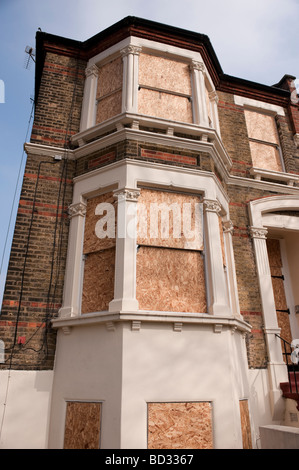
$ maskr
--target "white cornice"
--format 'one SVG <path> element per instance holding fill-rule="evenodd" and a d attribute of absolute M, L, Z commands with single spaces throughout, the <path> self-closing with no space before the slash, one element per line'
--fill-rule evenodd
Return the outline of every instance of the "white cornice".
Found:
<path fill-rule="evenodd" d="M 57 156 L 62 158 L 73 159 L 74 159 L 74 155 L 72 150 L 60 148 L 60 147 L 49 146 L 41 144 L 31 143 L 29 142 L 24 144 L 24 149 L 27 155 L 32 155 L 49 157 L 53 157 Z"/>
<path fill-rule="evenodd" d="M 231 185 L 256 189 L 259 189 L 265 191 L 271 191 L 286 194 L 299 196 L 299 187 L 289 186 L 284 184 L 268 182 L 269 181 L 261 181 L 249 178 L 240 177 L 238 176 L 230 175 L 226 178 L 225 182 L 227 185 Z"/>
<path fill-rule="evenodd" d="M 65 318 L 67 317 L 52 320 L 52 324 L 53 328 L 63 328 L 80 327 L 97 324 L 105 324 L 108 322 L 120 322 L 124 321 L 131 322 L 135 321 L 144 322 L 173 323 L 178 323 L 199 326 L 209 326 L 214 327 L 219 325 L 238 330 L 243 333 L 250 332 L 251 330 L 251 325 L 244 321 L 241 317 L 235 316 L 219 316 L 202 313 L 169 312 L 147 311 L 138 311 L 130 313 L 125 312 L 109 313 L 108 311 L 104 312 L 97 312 Z"/>
<path fill-rule="evenodd" d="M 126 133 L 127 129 L 122 129 L 97 141 L 86 144 L 83 149 L 80 147 L 75 150 L 66 150 L 61 148 L 32 143 L 24 143 L 24 149 L 28 155 L 52 157 L 58 156 L 72 160 L 82 157 L 80 156 L 91 154 L 103 148 L 113 145 L 123 139 L 129 133 Z M 249 187 L 256 189 L 271 191 L 284 194 L 297 195 L 299 194 L 299 187 L 265 181 L 261 181 L 250 178 L 246 178 L 232 175 L 229 175 L 228 171 L 225 171 L 224 178 L 224 184 L 245 187 Z M 202 173 L 202 170 L 198 169 L 187 169 L 183 167 L 170 166 L 173 168 L 177 168 L 177 171 L 196 171 Z M 106 167 L 78 176 L 79 179 L 89 177 L 92 172 L 103 171 Z M 192 144 L 197 146 L 194 148 L 199 151 L 198 141 L 191 141 L 189 149 L 194 150 Z M 181 139 L 180 143 L 183 148 L 187 148 L 185 141 L 189 141 L 189 139 Z M 145 163 L 134 159 L 134 164 L 143 164 Z M 110 164 L 109 167 L 112 165 L 122 164 L 122 161 Z M 207 172 L 203 172 L 208 175 L 212 173 Z M 136 139 L 141 134 L 135 135 Z M 155 163 L 155 165 L 162 165 L 164 164 Z M 215 178 L 220 187 L 220 184 L 215 176 Z M 146 133 L 147 138 L 150 133 Z M 207 151 L 207 146 L 205 146 L 205 151 Z"/>

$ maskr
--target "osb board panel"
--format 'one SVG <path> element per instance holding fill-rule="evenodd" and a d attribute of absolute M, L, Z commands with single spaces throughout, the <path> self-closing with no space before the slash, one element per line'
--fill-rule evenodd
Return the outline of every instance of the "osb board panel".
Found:
<path fill-rule="evenodd" d="M 100 403 L 80 402 L 68 402 L 67 407 L 65 427 L 64 445 L 64 449 L 100 449 L 100 423 L 101 405 Z"/>
<path fill-rule="evenodd" d="M 239 405 L 240 403 L 240 411 L 241 425 L 242 433 L 243 449 L 252 449 L 252 445 L 251 430 L 249 415 L 248 402 L 248 400 L 240 400 Z"/>
<path fill-rule="evenodd" d="M 279 336 L 280 336 L 285 340 L 290 343 L 292 342 L 292 337 L 291 330 L 290 326 L 289 315 L 287 312 L 283 312 L 277 311 L 277 317 L 278 327 L 282 329 L 281 330 Z M 284 348 L 282 343 L 282 350 L 284 353 Z"/>
<path fill-rule="evenodd" d="M 248 132 L 249 138 L 252 138 L 266 142 L 270 142 L 272 143 L 279 144 L 278 135 L 275 121 L 273 116 L 249 110 L 245 110 L 245 116 Z"/>
<path fill-rule="evenodd" d="M 204 263 L 201 253 L 197 251 L 191 251 L 162 248 L 140 246 L 137 256 L 136 295 L 141 310 L 184 312 L 207 312 L 205 285 Z"/>
<path fill-rule="evenodd" d="M 222 221 L 222 220 L 219 216 L 219 230 L 220 234 L 221 246 L 222 254 L 223 266 L 226 266 L 226 257 L 225 252 L 224 237 Z"/>
<path fill-rule="evenodd" d="M 258 168 L 265 169 L 273 171 L 282 171 L 282 167 L 279 152 L 275 147 L 256 142 L 251 141 L 250 144 L 251 153 L 253 166 Z"/>
<path fill-rule="evenodd" d="M 282 262 L 280 248 L 280 243 L 278 239 L 270 239 L 268 238 L 266 242 L 267 246 L 268 255 L 270 267 L 282 267 Z"/>
<path fill-rule="evenodd" d="M 272 283 L 275 302 L 276 309 L 279 310 L 285 310 L 288 308 L 287 305 L 285 293 L 284 283 L 284 279 L 272 277 Z"/>
<path fill-rule="evenodd" d="M 178 61 L 147 54 L 140 54 L 139 59 L 139 84 L 144 85 L 184 94 L 191 95 L 191 87 L 190 70 L 188 64 Z"/>
<path fill-rule="evenodd" d="M 281 328 L 280 335 L 282 338 L 289 342 L 292 342 L 292 337 L 290 325 L 290 321 L 288 312 L 283 312 L 278 310 L 287 310 L 288 306 L 287 304 L 285 292 L 284 281 L 280 276 L 282 276 L 282 261 L 280 247 L 280 243 L 278 239 L 267 239 L 267 248 L 272 280 L 273 291 L 275 303 L 277 317 L 278 327 Z M 282 344 L 282 350 L 283 348 L 283 342 Z"/>
<path fill-rule="evenodd" d="M 185 249 L 203 250 L 203 240 L 202 209 L 201 198 L 197 196 L 146 189 L 141 189 L 137 207 L 138 218 L 137 229 L 137 244 L 144 245 L 171 247 Z"/>
<path fill-rule="evenodd" d="M 192 108 L 191 103 L 188 98 L 147 89 L 141 88 L 138 94 L 138 113 L 154 117 L 162 118 L 170 120 L 183 122 L 192 123 L 193 119 L 192 114 Z"/>
<path fill-rule="evenodd" d="M 116 229 L 116 209 L 117 205 L 112 192 L 109 192 L 90 199 L 87 202 L 85 226 L 84 239 L 83 253 L 86 254 L 105 249 L 115 246 L 115 237 L 110 237 L 110 227 L 114 226 L 114 234 Z M 110 210 L 102 212 L 102 215 L 97 215 L 95 211 L 105 207 L 99 204 L 109 204 Z M 98 222 L 100 230 L 97 234 L 109 235 L 104 238 L 97 237 L 96 228 Z"/>
<path fill-rule="evenodd" d="M 116 91 L 116 92 L 100 100 L 97 105 L 96 123 L 100 123 L 104 121 L 121 113 L 122 107 L 122 91 Z"/>
<path fill-rule="evenodd" d="M 188 402 L 184 403 L 148 403 L 148 449 L 213 449 L 212 416 L 212 408 L 210 402 Z"/>
<path fill-rule="evenodd" d="M 97 99 L 101 98 L 121 88 L 122 87 L 123 73 L 123 68 L 122 61 L 121 57 L 106 64 L 99 68 L 98 80 L 97 91 Z"/>
<path fill-rule="evenodd" d="M 108 310 L 109 302 L 113 300 L 114 296 L 114 282 L 115 260 L 115 248 L 111 248 L 106 250 L 88 254 L 86 260 L 85 260 L 83 285 L 81 310 L 82 314 Z"/>

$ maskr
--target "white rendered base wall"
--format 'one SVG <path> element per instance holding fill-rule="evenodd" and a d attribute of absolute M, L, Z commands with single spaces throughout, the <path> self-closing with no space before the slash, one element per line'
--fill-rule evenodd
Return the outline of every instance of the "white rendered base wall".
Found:
<path fill-rule="evenodd" d="M 257 448 L 261 448 L 260 433 L 260 427 L 272 424 L 275 425 L 282 424 L 282 421 L 273 421 L 269 396 L 269 378 L 267 369 L 252 369 L 248 371 L 250 395 L 250 407 L 252 415 L 252 429 L 253 443 Z M 284 406 L 284 399 L 281 397 L 282 406 Z"/>
<path fill-rule="evenodd" d="M 50 400 L 51 396 L 53 376 L 53 371 L 35 371 L 1 370 L 0 375 L 0 449 L 47 449 Z"/>
<path fill-rule="evenodd" d="M 242 448 L 242 437 L 239 400 L 247 399 L 249 391 L 247 377 L 246 353 L 243 335 L 224 326 L 220 333 L 211 325 L 183 324 L 182 329 L 175 329 L 172 322 L 142 322 L 122 321 L 114 322 L 76 325 L 70 327 L 68 334 L 59 329 L 57 341 L 57 351 L 49 436 L 49 448 L 56 449 L 63 448 L 67 401 L 102 402 L 102 407 L 100 448 L 105 449 L 147 449 L 147 404 L 153 402 L 208 402 L 212 403 L 213 429 L 213 445 L 215 449 Z"/>

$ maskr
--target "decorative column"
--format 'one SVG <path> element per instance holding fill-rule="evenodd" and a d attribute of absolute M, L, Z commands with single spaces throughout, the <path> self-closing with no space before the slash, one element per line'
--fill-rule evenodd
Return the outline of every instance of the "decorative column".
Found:
<path fill-rule="evenodd" d="M 125 188 L 114 192 L 118 202 L 117 207 L 117 229 L 116 244 L 115 275 L 114 300 L 109 303 L 109 312 L 118 312 L 123 311 L 130 312 L 138 310 L 138 303 L 136 299 L 136 255 L 137 251 L 136 247 L 137 229 L 137 203 L 140 192 L 139 190 Z"/>
<path fill-rule="evenodd" d="M 205 67 L 203 62 L 196 61 L 192 61 L 191 65 L 193 88 L 193 105 L 194 123 L 204 127 L 209 127 L 209 123 L 207 107 L 206 102 L 205 79 Z"/>
<path fill-rule="evenodd" d="M 213 125 L 217 132 L 220 138 L 220 129 L 218 115 L 218 110 L 217 106 L 219 99 L 216 91 L 215 90 L 211 92 L 209 92 L 209 99 L 211 104 L 211 108 L 212 114 Z"/>
<path fill-rule="evenodd" d="M 92 65 L 92 66 L 86 69 L 85 72 L 86 77 L 85 81 L 84 90 L 84 97 L 81 116 L 80 131 L 83 131 L 95 125 L 96 106 L 96 102 L 97 84 L 99 70 L 96 65 Z"/>
<path fill-rule="evenodd" d="M 275 335 L 280 333 L 280 329 L 278 326 L 275 303 L 272 284 L 271 274 L 267 249 L 266 240 L 267 230 L 263 227 L 250 227 L 250 233 L 253 240 L 260 290 L 261 299 L 264 323 L 264 329 L 268 355 L 269 360 L 268 365 L 270 389 L 270 402 L 272 410 L 273 419 L 281 419 L 283 411 L 283 404 L 281 398 L 280 382 L 287 381 L 286 367 L 283 359 L 280 339 Z"/>
<path fill-rule="evenodd" d="M 130 45 L 122 50 L 121 49 L 121 53 L 123 60 L 123 82 L 122 105 L 122 112 L 137 113 L 138 109 L 138 72 L 139 54 L 141 50 L 141 47 Z"/>
<path fill-rule="evenodd" d="M 240 316 L 240 310 L 238 294 L 235 264 L 233 248 L 232 237 L 234 228 L 233 224 L 230 219 L 222 222 L 223 227 L 224 241 L 226 250 L 227 268 L 228 273 L 229 293 L 231 306 L 233 314 Z"/>
<path fill-rule="evenodd" d="M 217 200 L 204 199 L 203 203 L 204 211 L 204 221 L 205 247 L 207 259 L 208 287 L 208 313 L 216 315 L 231 315 L 230 309 L 228 304 L 227 291 L 222 261 L 222 255 L 220 234 L 219 227 L 219 214 L 222 208 Z"/>
<path fill-rule="evenodd" d="M 65 274 L 64 291 L 63 305 L 60 311 L 60 317 L 73 316 L 79 315 L 80 311 L 82 286 L 82 272 L 83 258 L 82 251 L 84 235 L 84 225 L 86 213 L 86 205 L 83 201 L 69 206 L 69 212 L 70 222 L 68 248 L 66 268 Z"/>

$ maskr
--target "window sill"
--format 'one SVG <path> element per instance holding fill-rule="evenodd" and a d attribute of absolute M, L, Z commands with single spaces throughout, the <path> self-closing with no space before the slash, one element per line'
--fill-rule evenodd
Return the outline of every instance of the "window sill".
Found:
<path fill-rule="evenodd" d="M 212 326 L 215 333 L 221 333 L 224 327 L 229 327 L 233 331 L 238 330 L 242 333 L 250 332 L 252 327 L 239 316 L 226 316 L 210 315 L 206 313 L 171 312 L 143 311 L 138 311 L 131 313 L 120 312 L 116 313 L 102 312 L 97 312 L 74 316 L 58 318 L 51 321 L 53 328 L 61 328 L 65 334 L 69 334 L 72 327 L 84 326 L 98 324 L 105 324 L 107 329 L 114 330 L 114 324 L 119 322 L 128 321 L 132 323 L 132 329 L 139 330 L 143 323 L 148 322 L 155 322 L 173 324 L 174 331 L 181 331 L 185 323 L 195 325 Z"/>
<path fill-rule="evenodd" d="M 297 175 L 289 173 L 280 172 L 269 170 L 257 168 L 253 167 L 252 169 L 251 167 L 250 173 L 254 178 L 255 180 L 259 180 L 259 181 L 263 179 L 279 181 L 280 182 L 287 183 L 288 186 L 294 186 L 294 184 L 299 182 L 299 175 Z"/>

